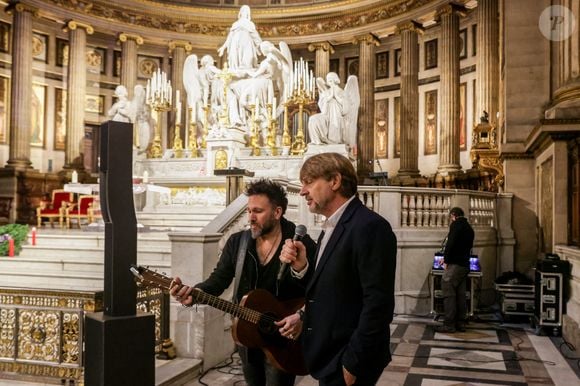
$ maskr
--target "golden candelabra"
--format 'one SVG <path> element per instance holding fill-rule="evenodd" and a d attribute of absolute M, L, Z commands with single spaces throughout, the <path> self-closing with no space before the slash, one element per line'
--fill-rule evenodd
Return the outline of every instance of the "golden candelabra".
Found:
<path fill-rule="evenodd" d="M 209 113 L 210 109 L 209 105 L 205 105 L 203 108 L 204 113 L 203 120 L 202 137 L 201 146 L 202 150 L 207 148 L 207 139 L 209 128 Z"/>
<path fill-rule="evenodd" d="M 256 122 L 257 114 L 257 104 L 249 105 L 252 112 L 249 144 L 252 149 L 251 156 L 261 156 L 261 150 L 259 145 L 258 126 Z"/>
<path fill-rule="evenodd" d="M 162 158 L 161 133 L 161 113 L 171 110 L 170 102 L 166 99 L 154 98 L 149 101 L 149 105 L 155 114 L 155 131 L 154 138 L 153 142 L 151 146 L 151 158 Z"/>
<path fill-rule="evenodd" d="M 175 158 L 182 158 L 183 156 L 183 143 L 181 138 L 180 137 L 181 124 L 177 123 L 175 125 L 175 131 L 172 150 L 174 151 L 174 154 Z"/>
<path fill-rule="evenodd" d="M 282 141 L 282 145 L 285 147 L 290 147 L 291 145 L 291 136 L 289 130 L 288 110 L 289 101 L 284 102 L 284 123 Z"/>
<path fill-rule="evenodd" d="M 147 82 L 146 93 L 146 103 L 154 113 L 155 125 L 153 142 L 151 146 L 150 155 L 153 158 L 162 158 L 161 130 L 161 113 L 172 110 L 172 90 L 171 83 L 167 78 L 166 73 L 162 72 L 158 69 Z"/>
<path fill-rule="evenodd" d="M 197 135 L 197 125 L 196 120 L 193 116 L 193 112 L 192 108 L 189 108 L 189 118 L 190 116 L 189 122 L 188 145 L 188 149 L 190 152 L 190 158 L 198 158 Z"/>
<path fill-rule="evenodd" d="M 270 149 L 271 156 L 275 156 L 278 155 L 278 151 L 276 147 L 276 141 L 277 121 L 272 111 L 273 107 L 272 103 L 267 103 L 267 113 L 269 125 L 268 126 L 268 132 L 266 144 Z"/>
<path fill-rule="evenodd" d="M 310 103 L 311 101 L 310 97 L 301 89 L 292 96 L 292 102 L 298 105 L 299 109 L 298 114 L 298 130 L 296 135 L 294 141 L 291 146 L 291 155 L 302 155 L 306 148 L 305 138 L 303 126 L 303 117 L 304 105 Z"/>

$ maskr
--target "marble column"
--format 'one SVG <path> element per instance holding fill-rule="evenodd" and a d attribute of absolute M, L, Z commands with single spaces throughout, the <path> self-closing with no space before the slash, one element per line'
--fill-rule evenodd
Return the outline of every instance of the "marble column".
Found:
<path fill-rule="evenodd" d="M 38 9 L 29 6 L 21 3 L 14 3 L 6 7 L 6 12 L 13 15 L 12 34 L 12 63 L 11 92 L 10 127 L 9 156 L 6 167 L 23 170 L 31 167 L 30 154 L 31 119 L 32 83 L 32 48 L 33 32 L 32 28 L 33 18 L 38 16 Z"/>
<path fill-rule="evenodd" d="M 476 68 L 477 72 L 476 117 L 482 116 L 484 111 L 489 112 L 489 123 L 497 127 L 497 114 L 499 107 L 499 54 L 498 50 L 499 44 L 499 31 L 498 0 L 479 0 L 477 8 L 477 51 L 478 51 Z"/>
<path fill-rule="evenodd" d="M 326 80 L 326 76 L 330 70 L 330 55 L 335 52 L 334 47 L 328 42 L 318 42 L 316 43 L 312 43 L 308 45 L 308 50 L 311 52 L 315 52 L 315 74 L 314 74 L 316 78 L 321 77 Z"/>
<path fill-rule="evenodd" d="M 137 56 L 138 46 L 144 43 L 142 36 L 126 33 L 122 33 L 117 36 L 122 48 L 121 59 L 121 63 L 120 84 L 125 86 L 127 88 L 129 99 L 132 98 L 137 80 Z"/>
<path fill-rule="evenodd" d="M 380 45 L 379 39 L 375 36 L 371 34 L 366 34 L 354 38 L 353 43 L 359 45 L 359 72 L 358 76 L 360 97 L 360 106 L 358 119 L 357 154 L 357 173 L 360 181 L 363 182 L 373 170 L 374 154 L 374 92 L 375 70 L 375 47 Z"/>
<path fill-rule="evenodd" d="M 417 177 L 420 175 L 418 167 L 418 137 L 419 133 L 418 126 L 419 105 L 418 86 L 419 54 L 418 37 L 423 31 L 420 24 L 414 21 L 407 21 L 397 25 L 397 32 L 401 37 L 401 61 L 400 122 L 400 167 L 398 173 L 398 177 Z"/>
<path fill-rule="evenodd" d="M 67 125 L 65 159 L 65 164 L 64 169 L 84 170 L 84 164 L 81 156 L 84 136 L 84 109 L 86 89 L 86 56 L 85 52 L 86 48 L 87 34 L 91 34 L 95 31 L 90 25 L 74 21 L 68 21 L 64 28 L 69 34 L 69 61 L 67 73 Z"/>
<path fill-rule="evenodd" d="M 177 92 L 179 89 L 181 105 L 181 123 L 180 138 L 185 145 L 186 127 L 187 100 L 187 96 L 184 90 L 183 79 L 183 69 L 186 56 L 193 48 L 189 42 L 185 41 L 171 41 L 169 44 L 169 52 L 172 58 L 171 79 L 171 83 L 174 91 Z M 170 125 L 168 136 L 168 142 L 173 142 L 175 125 Z M 170 121 L 176 123 L 176 112 L 170 115 L 174 118 Z M 173 107 L 176 108 L 175 104 Z"/>
<path fill-rule="evenodd" d="M 438 173 L 445 175 L 458 172 L 461 168 L 460 161 L 459 126 L 460 104 L 459 95 L 460 73 L 460 61 L 459 18 L 464 8 L 451 3 L 440 7 L 437 11 L 437 17 L 441 24 L 441 35 L 439 40 L 440 64 L 441 73 L 440 78 L 440 95 L 441 107 L 439 151 L 439 160 Z"/>

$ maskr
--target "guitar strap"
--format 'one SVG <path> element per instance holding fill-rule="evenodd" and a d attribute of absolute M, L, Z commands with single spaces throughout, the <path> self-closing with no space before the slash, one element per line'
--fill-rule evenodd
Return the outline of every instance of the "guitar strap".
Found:
<path fill-rule="evenodd" d="M 237 257 L 234 286 L 233 295 L 233 300 L 232 298 L 233 303 L 238 303 L 237 296 L 238 289 L 240 284 L 240 279 L 246 255 L 247 250 L 248 242 L 250 238 L 250 230 L 248 230 L 243 232 L 241 238 L 239 247 Z"/>

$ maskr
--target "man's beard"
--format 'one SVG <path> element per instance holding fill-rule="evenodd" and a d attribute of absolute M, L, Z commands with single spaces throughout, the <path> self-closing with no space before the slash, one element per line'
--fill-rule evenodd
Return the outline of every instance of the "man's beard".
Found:
<path fill-rule="evenodd" d="M 273 231 L 275 227 L 276 222 L 274 217 L 273 215 L 270 219 L 265 222 L 263 226 L 256 228 L 258 229 L 250 228 L 251 232 L 251 235 L 253 239 L 257 239 L 258 237 L 266 235 Z"/>

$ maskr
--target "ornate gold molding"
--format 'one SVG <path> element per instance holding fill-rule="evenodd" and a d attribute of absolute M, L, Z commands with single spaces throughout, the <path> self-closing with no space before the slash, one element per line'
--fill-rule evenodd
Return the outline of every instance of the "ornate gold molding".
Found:
<path fill-rule="evenodd" d="M 10 15 L 14 13 L 15 12 L 28 12 L 32 13 L 34 17 L 38 18 L 40 13 L 39 9 L 35 7 L 19 2 L 15 2 L 17 3 L 12 3 L 5 7 L 5 12 Z"/>
<path fill-rule="evenodd" d="M 379 45 L 380 47 L 380 39 L 377 38 L 374 34 L 370 33 L 362 35 L 358 36 L 357 36 L 352 39 L 352 43 L 356 45 L 357 44 L 365 43 L 370 45 L 373 44 L 378 47 Z"/>
<path fill-rule="evenodd" d="M 421 23 L 417 22 L 413 20 L 409 20 L 409 21 L 402 22 L 397 24 L 395 32 L 396 34 L 400 34 L 405 31 L 407 31 L 414 32 L 419 34 L 423 34 L 424 30 Z"/>
<path fill-rule="evenodd" d="M 184 48 L 186 52 L 188 52 L 192 51 L 193 47 L 191 43 L 187 41 L 181 40 L 176 40 L 169 42 L 169 53 L 171 53 L 175 48 L 182 47 Z"/>
<path fill-rule="evenodd" d="M 72 20 L 67 21 L 64 26 L 63 29 L 66 33 L 69 30 L 75 30 L 79 28 L 84 28 L 89 35 L 93 34 L 94 33 L 94 29 L 91 25 L 84 23 Z"/>
<path fill-rule="evenodd" d="M 285 9 L 258 10 L 255 22 L 262 38 L 277 38 L 323 34 L 345 31 L 354 28 L 363 28 L 369 24 L 383 22 L 434 2 L 434 0 L 393 0 L 378 2 L 368 7 L 356 6 L 357 1 L 345 2 L 350 6 L 345 10 L 345 4 L 305 7 L 292 7 Z M 54 6 L 53 12 L 64 9 L 63 13 L 71 11 L 101 20 L 109 24 L 111 20 L 135 26 L 187 34 L 198 34 L 225 37 L 228 29 L 234 20 L 232 9 L 226 11 L 208 7 L 190 7 L 191 12 L 180 12 L 188 8 L 180 6 L 164 7 L 172 13 L 156 12 L 157 7 L 128 9 L 124 3 L 99 0 L 94 0 L 89 8 L 77 0 L 42 0 Z M 219 19 L 207 18 L 207 14 L 218 15 Z M 280 13 L 287 17 L 283 20 L 279 19 Z M 311 16 L 304 16 L 309 11 L 313 11 Z"/>
<path fill-rule="evenodd" d="M 137 44 L 138 45 L 143 45 L 144 43 L 144 39 L 140 36 L 136 34 L 126 33 L 121 33 L 118 35 L 118 39 L 121 43 L 126 42 L 129 40 L 134 40 Z"/>
<path fill-rule="evenodd" d="M 313 52 L 319 50 L 328 51 L 332 54 L 334 54 L 335 50 L 333 46 L 330 42 L 325 41 L 325 42 L 310 43 L 308 46 L 308 51 Z"/>

